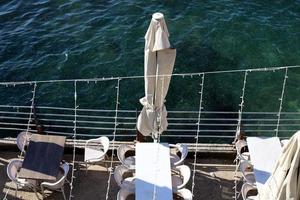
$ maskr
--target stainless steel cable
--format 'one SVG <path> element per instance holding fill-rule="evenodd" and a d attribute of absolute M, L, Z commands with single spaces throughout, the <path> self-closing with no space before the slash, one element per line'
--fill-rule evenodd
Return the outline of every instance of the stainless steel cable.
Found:
<path fill-rule="evenodd" d="M 71 176 L 70 187 L 69 200 L 70 200 L 75 197 L 72 195 L 73 189 L 73 183 L 75 178 L 74 173 L 76 169 L 75 169 L 76 151 L 77 127 L 77 107 L 78 109 L 77 100 L 77 81 L 74 81 L 74 119 L 73 124 L 74 122 L 73 131 L 73 137 L 72 135 L 73 143 L 73 147 L 72 164 L 72 169 Z"/>
<path fill-rule="evenodd" d="M 281 96 L 279 99 L 280 105 L 279 103 L 279 108 L 277 116 L 278 117 L 277 120 L 277 125 L 275 131 L 275 136 L 278 137 L 279 126 L 280 122 L 282 107 L 284 95 L 286 86 L 286 82 L 288 78 L 288 68 L 285 68 L 285 73 L 282 87 Z"/>
<path fill-rule="evenodd" d="M 203 109 L 202 105 L 203 103 L 203 98 L 204 84 L 205 74 L 202 74 L 200 86 L 200 90 L 199 95 L 200 93 L 199 104 L 198 115 L 197 130 L 195 139 L 196 141 L 196 146 L 194 156 L 193 168 L 192 185 L 192 190 L 191 190 L 193 197 L 194 195 L 195 180 L 196 168 L 197 159 L 198 145 L 199 139 L 200 127 L 201 117 L 201 113 Z"/>
<path fill-rule="evenodd" d="M 115 122 L 113 134 L 112 145 L 112 152 L 110 166 L 109 171 L 109 175 L 107 183 L 106 198 L 106 200 L 108 200 L 109 196 L 110 187 L 112 174 L 113 172 L 113 161 L 114 157 L 115 143 L 117 129 L 118 123 L 117 118 L 118 120 L 118 112 L 119 104 L 120 83 L 121 79 L 117 79 L 116 94 L 115 114 Z"/>

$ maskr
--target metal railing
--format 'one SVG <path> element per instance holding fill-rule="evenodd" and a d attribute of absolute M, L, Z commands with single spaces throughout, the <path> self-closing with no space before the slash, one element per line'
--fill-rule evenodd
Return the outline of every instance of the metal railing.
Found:
<path fill-rule="evenodd" d="M 299 129 L 300 125 L 300 112 L 282 112 L 282 108 L 288 74 L 288 70 L 295 70 L 300 68 L 298 64 L 297 66 L 274 67 L 265 68 L 247 69 L 218 71 L 152 76 L 147 77 L 155 77 L 162 78 L 166 76 L 179 77 L 200 77 L 204 78 L 205 75 L 212 75 L 230 73 L 244 73 L 244 79 L 241 100 L 239 106 L 239 110 L 235 112 L 217 111 L 204 111 L 200 103 L 199 109 L 196 107 L 191 110 L 168 110 L 168 120 L 169 124 L 168 128 L 164 133 L 161 138 L 163 140 L 194 142 L 199 139 L 200 142 L 227 143 L 232 141 L 235 136 L 237 128 L 242 130 L 248 135 L 289 137 Z M 39 106 L 33 111 L 36 87 L 45 84 L 75 83 L 81 83 L 117 81 L 119 86 L 121 81 L 144 79 L 144 76 L 129 76 L 124 77 L 54 80 L 32 81 L 4 82 L 0 82 L 0 86 L 13 90 L 17 86 L 28 89 L 32 88 L 32 95 L 27 93 L 26 99 L 31 98 L 31 106 L 22 106 L 17 103 L 13 106 L 9 105 L 0 105 L 0 134 L 4 137 L 9 135 L 15 137 L 20 131 L 29 129 L 33 132 L 36 131 L 34 114 L 44 127 L 46 133 L 64 135 L 71 137 L 75 135 L 82 138 L 95 137 L 101 135 L 105 135 L 123 140 L 132 139 L 136 136 L 136 125 L 137 117 L 139 113 L 135 110 L 120 110 L 118 104 L 120 103 L 117 98 L 114 103 L 117 110 L 84 109 L 76 104 L 77 91 L 75 86 L 74 96 L 75 108 L 51 107 Z M 280 87 L 279 106 L 277 112 L 246 112 L 243 110 L 244 102 L 244 94 L 247 93 L 247 85 L 246 78 L 248 73 L 257 72 L 274 72 L 276 71 L 285 71 L 282 87 Z M 115 87 L 113 86 L 109 87 L 109 91 L 119 97 L 119 87 Z M 203 88 L 205 84 L 203 80 L 201 84 L 201 99 Z M 22 103 L 24 105 L 28 105 L 28 103 Z M 195 88 L 198 92 L 199 88 Z"/>
<path fill-rule="evenodd" d="M 238 118 L 238 112 L 212 111 L 202 111 L 202 117 L 200 123 L 199 138 L 208 142 L 227 142 L 234 140 Z M 78 109 L 77 110 L 77 120 L 76 122 L 77 136 L 82 138 L 95 137 L 102 135 L 106 135 L 112 137 L 115 124 L 115 110 Z M 36 107 L 36 116 L 45 129 L 45 133 L 69 136 L 73 136 L 74 120 L 74 108 L 49 107 Z M 163 139 L 194 141 L 197 134 L 197 129 L 198 111 L 168 111 L 168 118 L 169 126 L 162 136 Z M 246 135 L 257 136 L 274 136 L 278 117 L 276 112 L 243 112 L 242 127 Z M 21 130 L 26 130 L 30 112 L 30 106 L 14 106 L 0 105 L 0 132 L 15 137 Z M 132 139 L 136 136 L 136 124 L 138 112 L 134 110 L 118 110 L 116 137 L 121 140 Z M 282 112 L 279 126 L 279 136 L 284 137 L 290 136 L 300 128 L 300 113 L 296 112 Z M 33 116 L 30 125 L 31 132 L 36 132 L 36 126 Z"/>

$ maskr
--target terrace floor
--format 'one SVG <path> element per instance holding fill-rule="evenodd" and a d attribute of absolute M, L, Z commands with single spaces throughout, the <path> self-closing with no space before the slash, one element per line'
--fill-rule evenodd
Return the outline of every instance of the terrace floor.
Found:
<path fill-rule="evenodd" d="M 208 157 L 202 158 L 198 156 L 196 168 L 194 199 L 196 200 L 207 199 L 215 200 L 230 199 L 235 195 L 233 189 L 234 183 L 233 179 L 235 166 L 233 164 L 231 159 L 209 158 Z M 87 173 L 86 173 L 84 164 L 82 162 L 84 156 L 80 154 L 75 156 L 77 161 L 75 164 L 76 171 L 75 172 L 75 177 L 73 187 L 73 193 L 74 199 L 98 199 L 102 200 L 106 199 L 107 186 L 109 175 L 103 163 L 100 163 L 89 167 Z M 21 199 L 32 200 L 37 199 L 36 195 L 32 192 L 22 190 L 18 191 L 17 197 L 15 197 L 15 186 L 8 178 L 6 174 L 6 167 L 10 159 L 16 158 L 19 152 L 7 151 L 0 151 L 0 199 L 4 199 L 5 195 L 8 200 L 13 199 Z M 119 188 L 115 182 L 113 176 L 111 176 L 109 195 L 109 200 L 115 200 Z M 63 199 L 62 194 L 59 192 L 46 191 L 46 200 L 56 200 Z M 192 170 L 193 166 L 193 159 L 189 158 L 185 161 L 185 164 L 189 165 Z M 65 154 L 63 159 L 71 163 L 72 154 Z M 65 188 L 67 199 L 69 196 L 70 187 L 66 183 Z M 192 176 L 189 182 L 187 188 L 191 190 L 192 184 Z M 115 166 L 120 164 L 117 160 L 112 163 Z M 42 195 L 39 192 L 38 196 L 42 200 Z"/>

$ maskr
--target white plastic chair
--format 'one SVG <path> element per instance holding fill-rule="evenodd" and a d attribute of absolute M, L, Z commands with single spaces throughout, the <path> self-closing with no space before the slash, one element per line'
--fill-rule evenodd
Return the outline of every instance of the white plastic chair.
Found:
<path fill-rule="evenodd" d="M 248 151 L 244 151 L 243 153 L 243 148 L 244 150 L 247 146 L 247 142 L 244 140 L 238 140 L 235 144 L 235 146 L 237 154 L 237 159 L 240 160 L 250 160 L 250 154 Z"/>
<path fill-rule="evenodd" d="M 22 132 L 18 134 L 16 142 L 18 147 L 21 152 L 25 153 L 25 147 L 28 146 L 30 139 L 32 135 L 32 133 L 31 132 L 23 131 Z"/>
<path fill-rule="evenodd" d="M 121 144 L 117 150 L 117 155 L 120 162 L 125 166 L 129 168 L 134 168 L 135 162 L 135 156 L 132 156 L 126 157 L 126 153 L 129 151 L 131 151 L 135 149 L 133 145 L 122 144 L 122 146 Z"/>
<path fill-rule="evenodd" d="M 177 166 L 183 164 L 184 161 L 188 154 L 188 149 L 187 145 L 181 144 L 177 143 L 179 144 L 173 145 L 175 144 L 170 144 L 168 145 L 172 148 L 175 148 L 176 152 L 177 151 L 176 153 L 173 153 L 171 150 L 170 157 L 171 165 L 173 166 Z M 179 152 L 181 153 L 180 158 L 177 154 L 178 151 Z"/>
<path fill-rule="evenodd" d="M 125 189 L 123 189 L 121 188 L 118 193 L 117 196 L 117 200 L 126 200 L 128 196 L 135 193 L 134 191 L 129 191 Z"/>
<path fill-rule="evenodd" d="M 9 178 L 12 182 L 16 184 L 16 187 L 15 196 L 17 196 L 17 193 L 19 188 L 30 189 L 34 191 L 37 196 L 36 189 L 36 181 L 34 180 L 30 180 L 22 179 L 17 177 L 17 173 L 18 173 L 22 166 L 23 160 L 19 159 L 12 159 L 7 166 L 7 174 Z"/>
<path fill-rule="evenodd" d="M 255 177 L 253 171 L 253 166 L 250 162 L 246 160 L 242 160 L 240 163 L 240 170 L 242 174 L 244 181 L 252 185 L 255 185 L 256 183 Z"/>
<path fill-rule="evenodd" d="M 185 188 L 181 189 L 176 192 L 177 195 L 181 197 L 185 200 L 191 200 L 193 199 L 193 195 L 190 190 L 189 190 Z"/>
<path fill-rule="evenodd" d="M 116 167 L 114 171 L 114 178 L 117 184 L 120 188 L 130 192 L 134 192 L 135 190 L 135 176 L 133 175 L 133 171 L 129 169 L 123 165 L 120 165 Z"/>
<path fill-rule="evenodd" d="M 244 140 L 237 140 L 236 144 L 235 142 L 236 154 L 237 152 L 236 158 L 234 162 L 235 162 L 237 163 L 236 168 L 236 172 L 240 167 L 241 161 L 247 161 L 251 162 L 250 159 L 250 153 L 247 151 L 243 151 L 247 146 L 247 142 Z"/>
<path fill-rule="evenodd" d="M 258 200 L 258 196 L 257 195 L 255 196 L 248 196 L 248 193 L 251 191 L 256 190 L 257 192 L 257 188 L 254 186 L 248 183 L 244 183 L 241 190 L 243 200 Z"/>
<path fill-rule="evenodd" d="M 69 171 L 69 165 L 68 163 L 64 163 L 59 167 L 63 170 L 63 174 L 61 173 L 59 173 L 59 174 L 56 181 L 54 182 L 42 182 L 41 184 L 41 188 L 43 197 L 45 197 L 45 193 L 44 192 L 45 188 L 49 188 L 47 189 L 58 191 L 56 190 L 61 190 L 62 193 L 65 200 L 66 200 L 66 198 L 64 190 L 64 184 Z"/>
<path fill-rule="evenodd" d="M 105 136 L 104 136 L 94 139 L 87 140 L 85 146 L 84 161 L 86 165 L 86 170 L 88 166 L 87 165 L 92 163 L 99 162 L 104 160 L 107 152 L 109 148 L 109 139 Z"/>
<path fill-rule="evenodd" d="M 175 166 L 174 170 L 176 173 L 172 175 L 172 186 L 173 192 L 175 192 L 185 187 L 185 186 L 188 182 L 190 178 L 191 174 L 191 172 L 190 168 L 186 165 Z"/>

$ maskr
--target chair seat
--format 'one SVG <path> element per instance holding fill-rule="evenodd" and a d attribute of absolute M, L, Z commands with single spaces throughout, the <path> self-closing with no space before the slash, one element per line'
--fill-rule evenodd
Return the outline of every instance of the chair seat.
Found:
<path fill-rule="evenodd" d="M 60 168 L 58 175 L 57 174 L 56 179 L 57 180 L 53 180 L 49 181 L 43 183 L 50 183 L 48 185 L 46 184 L 45 186 L 50 189 L 54 189 L 53 190 L 57 189 L 57 186 L 52 186 L 51 184 L 55 183 L 55 181 L 56 183 L 58 179 L 59 181 L 64 175 L 64 171 Z"/>
<path fill-rule="evenodd" d="M 170 153 L 170 158 L 171 164 L 175 163 L 179 161 L 180 161 L 180 157 L 176 154 L 172 153 Z"/>
<path fill-rule="evenodd" d="M 128 191 L 134 192 L 135 190 L 135 177 L 128 177 L 126 178 L 122 181 L 121 188 L 126 189 Z"/>
<path fill-rule="evenodd" d="M 21 178 L 17 178 L 17 180 L 20 186 L 22 187 L 26 187 L 27 186 L 26 182 L 27 183 L 26 179 Z"/>
<path fill-rule="evenodd" d="M 245 176 L 247 180 L 246 181 L 251 184 L 255 184 L 256 182 L 255 177 L 253 173 L 249 173 L 245 175 Z"/>
<path fill-rule="evenodd" d="M 87 148 L 85 149 L 84 160 L 86 162 L 91 162 L 100 161 L 104 159 L 103 155 L 106 154 L 101 150 L 91 148 Z"/>
<path fill-rule="evenodd" d="M 176 192 L 176 194 L 180 196 L 185 200 L 192 200 L 193 199 L 193 195 L 190 190 L 189 190 L 185 188 L 181 189 Z"/>
<path fill-rule="evenodd" d="M 178 176 L 177 175 L 173 175 L 172 178 L 172 186 L 173 190 L 177 191 L 175 190 L 177 190 L 177 186 L 181 185 L 183 183 L 182 179 Z"/>
<path fill-rule="evenodd" d="M 250 153 L 248 152 L 244 152 L 241 154 L 244 159 L 246 160 L 250 160 Z"/>
<path fill-rule="evenodd" d="M 131 156 L 126 158 L 125 157 L 124 164 L 126 166 L 130 166 L 135 165 L 135 156 Z"/>
<path fill-rule="evenodd" d="M 259 200 L 258 196 L 248 196 L 246 200 Z"/>

